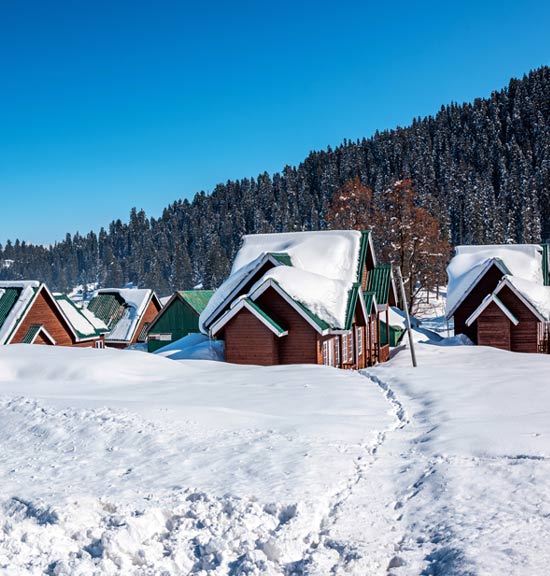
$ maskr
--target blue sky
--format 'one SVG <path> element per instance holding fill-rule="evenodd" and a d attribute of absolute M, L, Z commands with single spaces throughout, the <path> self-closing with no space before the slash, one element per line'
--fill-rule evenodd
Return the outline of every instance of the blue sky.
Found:
<path fill-rule="evenodd" d="M 8 238 L 48 244 L 64 238 L 66 232 L 97 230 L 117 218 L 127 220 L 131 206 L 145 209 L 149 216 L 159 216 L 168 203 L 201 190 L 211 191 L 218 182 L 280 170 L 286 164 L 297 164 L 312 150 L 338 145 L 344 138 L 353 139 L 371 135 L 376 130 L 409 124 L 414 117 L 436 113 L 442 104 L 467 101 L 505 86 L 510 78 L 550 62 L 550 5 L 546 2 L 361 2 L 213 1 L 209 2 L 117 0 L 0 0 L 0 243 Z"/>

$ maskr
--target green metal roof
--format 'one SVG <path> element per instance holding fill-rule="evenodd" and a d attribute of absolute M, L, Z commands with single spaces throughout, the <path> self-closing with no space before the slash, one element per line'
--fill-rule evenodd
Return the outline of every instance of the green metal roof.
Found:
<path fill-rule="evenodd" d="M 88 305 L 88 309 L 96 316 L 106 324 L 109 329 L 111 329 L 121 317 L 124 311 L 124 303 L 118 294 L 112 293 L 100 293 L 93 298 Z"/>
<path fill-rule="evenodd" d="M 22 343 L 27 344 L 31 344 L 38 333 L 43 327 L 43 325 L 41 324 L 33 324 L 29 329 L 25 335 L 22 340 Z"/>
<path fill-rule="evenodd" d="M 503 310 L 507 310 L 506 311 L 516 324 L 520 322 L 519 321 L 516 317 L 502 301 L 493 293 L 492 298 L 499 304 Z"/>
<path fill-rule="evenodd" d="M 392 268 L 390 264 L 378 264 L 369 272 L 366 292 L 375 292 L 377 304 L 387 304 L 389 301 L 392 273 Z"/>
<path fill-rule="evenodd" d="M 183 300 L 194 310 L 200 315 L 206 307 L 214 292 L 213 290 L 191 290 L 189 291 L 179 291 L 178 293 Z"/>
<path fill-rule="evenodd" d="M 292 266 L 292 263 L 291 258 L 289 254 L 285 252 L 269 252 L 270 255 L 274 258 L 281 264 L 287 266 Z"/>
<path fill-rule="evenodd" d="M 361 231 L 360 252 L 357 271 L 356 277 L 358 283 L 362 284 L 362 278 L 364 269 L 364 265 L 366 258 L 370 235 L 371 234 L 370 230 Z"/>
<path fill-rule="evenodd" d="M 20 288 L 13 288 L 4 288 L 2 296 L 0 296 L 0 327 L 2 326 L 12 308 L 17 301 L 21 293 L 22 289 Z"/>
<path fill-rule="evenodd" d="M 549 256 L 550 258 L 549 252 L 550 252 L 548 244 L 542 244 L 543 252 L 543 260 L 542 264 L 544 285 L 549 286 L 550 284 Z"/>
<path fill-rule="evenodd" d="M 369 315 L 373 305 L 373 300 L 376 296 L 376 293 L 373 291 L 366 291 L 362 294 L 364 295 L 365 304 L 368 314 L 369 312 Z"/>
<path fill-rule="evenodd" d="M 245 300 L 247 304 L 251 306 L 254 310 L 272 326 L 279 335 L 281 335 L 287 331 L 284 329 L 274 320 L 252 300 L 247 297 Z"/>
<path fill-rule="evenodd" d="M 359 283 L 355 283 L 348 293 L 348 301 L 346 315 L 346 319 L 344 329 L 348 330 L 352 328 L 354 315 L 357 299 L 359 291 L 360 285 Z"/>

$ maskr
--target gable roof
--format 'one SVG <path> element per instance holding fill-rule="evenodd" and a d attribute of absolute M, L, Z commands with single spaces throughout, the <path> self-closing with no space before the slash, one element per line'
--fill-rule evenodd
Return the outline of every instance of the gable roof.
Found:
<path fill-rule="evenodd" d="M 251 291 L 250 298 L 254 301 L 260 297 L 267 289 L 272 288 L 289 304 L 316 330 L 320 333 L 326 333 L 331 327 L 330 325 L 301 303 L 293 298 L 284 289 L 274 278 L 269 278 L 260 283 Z"/>
<path fill-rule="evenodd" d="M 493 245 L 471 246 L 457 246 L 456 252 L 447 269 L 449 279 L 447 295 L 446 317 L 450 318 L 461 304 L 492 266 L 496 266 L 501 272 L 503 276 L 507 275 L 525 279 L 541 285 L 545 284 L 544 255 L 544 246 L 533 244 L 524 244 L 522 245 Z"/>
<path fill-rule="evenodd" d="M 203 312 L 215 291 L 213 290 L 190 290 L 188 291 L 177 291 L 169 297 L 153 320 L 149 324 L 147 328 L 147 332 L 151 331 L 157 323 L 171 307 L 172 303 L 176 300 L 182 300 L 199 316 Z"/>
<path fill-rule="evenodd" d="M 22 339 L 21 343 L 26 344 L 33 344 L 40 333 L 47 339 L 49 340 L 52 345 L 57 344 L 55 340 L 42 324 L 35 324 L 31 325 L 29 329 Z"/>
<path fill-rule="evenodd" d="M 247 297 L 243 297 L 236 300 L 228 311 L 212 325 L 211 331 L 214 336 L 217 333 L 235 316 L 244 308 L 254 315 L 256 318 L 278 337 L 282 337 L 287 335 L 288 331 L 283 328 L 251 299 Z"/>
<path fill-rule="evenodd" d="M 204 333 L 241 293 L 244 287 L 267 260 L 277 262 L 247 291 L 250 295 L 267 281 L 272 280 L 295 303 L 299 303 L 303 313 L 319 319 L 313 322 L 319 327 L 320 322 L 329 329 L 343 330 L 348 322 L 349 310 L 356 302 L 353 285 L 361 282 L 365 260 L 369 251 L 375 263 L 370 232 L 329 230 L 325 231 L 251 235 L 243 237 L 243 244 L 236 256 L 230 276 L 215 293 L 200 318 L 200 328 Z"/>
<path fill-rule="evenodd" d="M 189 290 L 187 291 L 178 291 L 177 293 L 196 313 L 200 315 L 206 307 L 210 299 L 215 292 L 212 290 Z"/>
<path fill-rule="evenodd" d="M 92 312 L 105 323 L 109 330 L 105 337 L 105 341 L 119 343 L 130 342 L 133 338 L 143 315 L 152 299 L 156 301 L 160 310 L 160 302 L 153 291 L 149 289 L 126 288 L 120 289 L 109 288 L 97 290 L 88 305 L 88 310 Z"/>
<path fill-rule="evenodd" d="M 34 299 L 42 285 L 39 281 L 2 281 L 0 284 L 0 344 L 5 344 L 9 342 L 26 311 Z"/>
<path fill-rule="evenodd" d="M 377 302 L 376 293 L 373 291 L 364 291 L 363 296 L 365 304 L 365 308 L 369 316 L 372 310 L 376 311 Z"/>
<path fill-rule="evenodd" d="M 493 293 L 486 296 L 482 302 L 474 312 L 470 316 L 466 321 L 466 325 L 470 326 L 481 314 L 491 303 L 495 303 L 515 326 L 520 322 L 498 297 L 495 293 Z"/>
<path fill-rule="evenodd" d="M 519 278 L 507 275 L 503 277 L 493 292 L 496 296 L 505 287 L 509 288 L 523 303 L 533 314 L 538 320 L 542 322 L 550 320 L 550 287 L 538 284 Z"/>
<path fill-rule="evenodd" d="M 107 326 L 97 317 L 94 323 L 91 318 L 92 313 L 88 310 L 86 315 L 69 297 L 63 294 L 54 294 L 54 297 L 63 314 L 74 330 L 79 340 L 93 339 L 108 331 Z"/>

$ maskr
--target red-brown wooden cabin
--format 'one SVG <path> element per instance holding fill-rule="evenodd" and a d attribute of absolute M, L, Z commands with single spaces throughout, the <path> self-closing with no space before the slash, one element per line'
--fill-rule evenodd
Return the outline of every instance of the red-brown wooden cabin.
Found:
<path fill-rule="evenodd" d="M 458 247 L 456 255 L 448 267 L 449 279 L 447 318 L 453 318 L 455 334 L 466 334 L 475 344 L 495 347 L 516 352 L 549 353 L 550 309 L 550 286 L 548 245 L 506 245 L 502 246 L 474 246 Z"/>
<path fill-rule="evenodd" d="M 160 300 L 152 290 L 148 289 L 126 288 L 108 288 L 97 290 L 88 304 L 87 311 L 91 312 L 107 326 L 108 331 L 105 335 L 105 347 L 122 348 L 140 343 L 146 343 L 148 327 L 158 314 L 162 307 Z"/>
<path fill-rule="evenodd" d="M 307 363 L 328 365 L 343 368 L 363 368 L 381 360 L 380 345 L 379 311 L 374 291 L 365 291 L 369 275 L 376 265 L 370 233 L 353 231 L 326 231 L 246 236 L 234 264 L 232 274 L 215 293 L 200 319 L 201 331 L 225 341 L 225 360 L 232 363 L 266 365 Z"/>
<path fill-rule="evenodd" d="M 0 282 L 0 344 L 15 344 L 19 343 L 87 347 L 102 347 L 103 339 L 102 331 L 93 326 L 88 320 L 67 297 L 60 295 L 54 296 L 43 283 L 36 281 L 14 281 L 10 282 Z"/>

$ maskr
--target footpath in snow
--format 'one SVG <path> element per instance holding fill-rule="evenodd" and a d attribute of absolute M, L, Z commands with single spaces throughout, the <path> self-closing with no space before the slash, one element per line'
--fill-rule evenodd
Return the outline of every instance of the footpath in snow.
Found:
<path fill-rule="evenodd" d="M 379 433 L 392 425 L 387 403 L 378 386 L 366 386 L 362 375 L 312 366 L 260 368 L 201 361 L 178 362 L 138 352 L 20 346 L 0 348 L 0 483 L 4 500 L 0 504 L 0 570 L 10 574 L 119 574 L 270 574 L 299 573 L 314 548 L 318 547 L 335 507 L 345 498 L 359 475 L 359 465 L 379 442 Z M 330 550 L 334 565 L 341 561 L 336 546 Z"/>
<path fill-rule="evenodd" d="M 137 352 L 86 350 L 16 346 L 0 348 L 0 486 L 0 574 L 269 575 L 441 575 L 547 574 L 550 563 L 550 357 L 513 354 L 485 348 L 418 344 L 419 369 L 412 369 L 406 349 L 386 364 L 359 374 L 312 366 L 258 368 L 203 361 L 174 361 Z"/>

